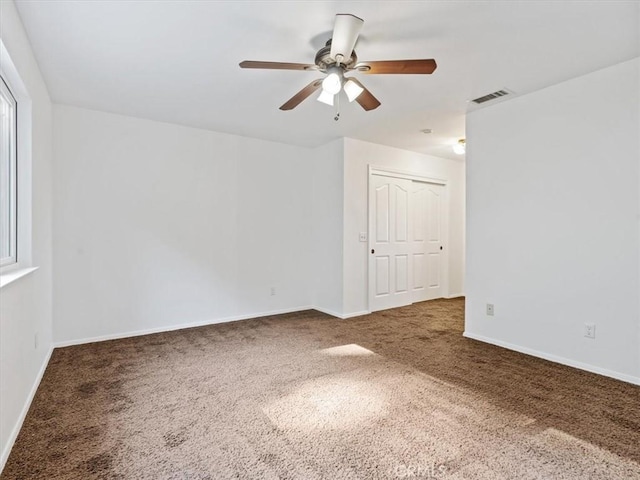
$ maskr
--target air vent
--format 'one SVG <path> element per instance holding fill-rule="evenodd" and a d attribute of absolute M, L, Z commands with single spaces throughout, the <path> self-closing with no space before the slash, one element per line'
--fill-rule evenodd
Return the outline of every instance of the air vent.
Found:
<path fill-rule="evenodd" d="M 502 89 L 497 91 L 472 100 L 472 102 L 477 103 L 475 104 L 480 104 L 511 94 L 511 92 L 505 89 Z"/>

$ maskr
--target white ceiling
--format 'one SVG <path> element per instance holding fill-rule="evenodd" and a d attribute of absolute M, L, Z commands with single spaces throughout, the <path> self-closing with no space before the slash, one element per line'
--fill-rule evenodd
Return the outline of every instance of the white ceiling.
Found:
<path fill-rule="evenodd" d="M 469 100 L 505 87 L 521 95 L 640 55 L 640 1 L 449 1 L 287 2 L 255 1 L 19 1 L 15 1 L 54 102 L 305 146 L 317 146 L 342 135 L 429 154 L 454 158 L 449 146 L 464 136 L 464 115 L 470 108 Z M 312 63 L 316 52 L 330 36 L 335 13 L 352 13 L 366 20 L 356 50 L 360 60 L 435 58 L 439 66 L 433 75 L 357 75 L 383 105 L 367 113 L 356 104 L 343 103 L 340 122 L 333 121 L 334 110 L 310 97 L 293 111 L 283 112 L 277 108 L 311 80 L 319 77 L 319 72 L 244 70 L 237 66 L 242 59 Z M 419 132 L 427 127 L 434 130 L 429 136 Z"/>

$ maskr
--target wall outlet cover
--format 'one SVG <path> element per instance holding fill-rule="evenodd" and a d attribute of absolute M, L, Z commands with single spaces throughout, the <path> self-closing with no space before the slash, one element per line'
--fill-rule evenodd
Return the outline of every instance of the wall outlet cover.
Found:
<path fill-rule="evenodd" d="M 584 336 L 587 338 L 595 339 L 595 331 L 596 327 L 595 324 L 585 324 L 584 327 Z"/>
<path fill-rule="evenodd" d="M 487 303 L 486 306 L 486 315 L 490 316 L 494 316 L 494 305 L 492 304 Z"/>

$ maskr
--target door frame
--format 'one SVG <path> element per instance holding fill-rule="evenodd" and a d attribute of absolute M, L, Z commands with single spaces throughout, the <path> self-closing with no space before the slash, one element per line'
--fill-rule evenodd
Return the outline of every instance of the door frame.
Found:
<path fill-rule="evenodd" d="M 427 174 L 423 174 L 409 171 L 369 164 L 368 166 L 367 185 L 367 193 L 368 197 L 367 206 L 368 211 L 367 242 L 367 303 L 369 312 L 372 312 L 371 277 L 371 256 L 370 252 L 372 243 L 373 213 L 372 205 L 373 205 L 372 179 L 373 175 L 412 180 L 420 182 L 441 185 L 444 187 L 444 200 L 442 225 L 444 249 L 442 270 L 443 278 L 443 283 L 442 298 L 446 298 L 450 295 L 449 276 L 449 227 L 450 205 L 450 194 L 448 186 L 448 180 Z"/>

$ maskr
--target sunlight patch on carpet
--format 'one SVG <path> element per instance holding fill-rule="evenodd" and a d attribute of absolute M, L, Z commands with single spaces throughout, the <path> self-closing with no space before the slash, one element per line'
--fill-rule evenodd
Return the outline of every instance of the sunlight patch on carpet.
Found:
<path fill-rule="evenodd" d="M 349 344 L 323 349 L 319 352 L 324 355 L 341 357 L 346 356 L 363 356 L 376 355 L 375 353 L 359 345 L 355 344 Z"/>
<path fill-rule="evenodd" d="M 277 428 L 307 431 L 320 430 L 339 430 L 359 427 L 364 424 L 387 414 L 387 404 L 386 395 L 375 385 L 366 382 L 331 376 L 314 379 L 304 383 L 298 387 L 291 393 L 276 400 L 264 407 L 263 411 Z"/>
<path fill-rule="evenodd" d="M 534 440 L 539 446 L 539 448 L 546 448 L 556 453 L 561 452 L 568 457 L 573 458 L 588 458 L 595 461 L 598 469 L 602 469 L 602 473 L 598 474 L 597 478 L 637 478 L 639 464 L 632 460 L 613 453 L 586 440 L 579 438 L 559 429 L 549 427 L 537 435 Z M 595 470 L 594 465 L 588 464 L 584 467 L 586 472 Z"/>

